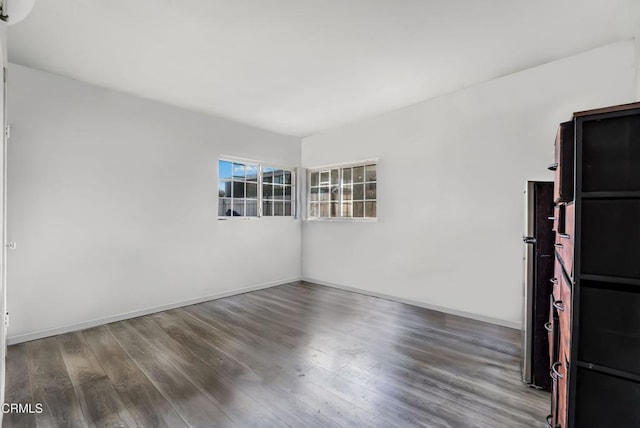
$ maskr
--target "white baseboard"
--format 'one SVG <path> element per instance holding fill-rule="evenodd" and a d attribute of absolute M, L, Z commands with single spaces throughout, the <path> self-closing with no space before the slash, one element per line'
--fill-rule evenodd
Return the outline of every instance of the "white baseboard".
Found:
<path fill-rule="evenodd" d="M 27 333 L 11 336 L 7 338 L 7 345 L 11 345 L 43 338 L 86 329 L 101 325 L 119 321 L 177 308 L 232 296 L 258 290 L 299 281 L 299 277 L 287 279 L 246 287 L 231 290 L 197 298 L 162 305 L 110 316 L 78 323 Z"/>
<path fill-rule="evenodd" d="M 321 285 L 365 295 L 375 297 L 424 308 L 440 312 L 489 323 L 519 330 L 521 329 L 521 323 L 481 315 L 444 307 L 433 305 L 423 302 L 371 291 L 367 290 L 343 285 L 331 283 L 308 277 L 302 277 L 301 280 L 308 283 Z"/>

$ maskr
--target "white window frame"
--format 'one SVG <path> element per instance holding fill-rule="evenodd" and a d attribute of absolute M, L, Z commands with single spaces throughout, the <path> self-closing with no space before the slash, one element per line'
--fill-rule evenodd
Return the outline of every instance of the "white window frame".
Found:
<path fill-rule="evenodd" d="M 298 199 L 297 190 L 298 192 L 297 167 L 286 166 L 273 162 L 238 157 L 232 156 L 222 155 L 218 157 L 216 168 L 216 180 L 217 184 L 216 189 L 218 190 L 221 181 L 219 167 L 220 161 L 246 164 L 257 166 L 257 216 L 225 216 L 217 215 L 218 220 L 230 221 L 247 220 L 254 220 L 266 218 L 274 218 L 297 219 L 298 215 L 297 203 Z M 264 168 L 280 169 L 282 170 L 291 171 L 291 185 L 292 189 L 291 194 L 291 215 L 287 215 L 275 216 L 276 215 L 263 216 L 263 172 Z M 216 210 L 218 210 L 221 197 L 218 195 L 216 199 Z"/>
<path fill-rule="evenodd" d="M 361 160 L 348 162 L 331 164 L 313 167 L 306 169 L 306 181 L 305 190 L 306 202 L 305 206 L 306 210 L 305 217 L 305 221 L 334 222 L 377 222 L 379 218 L 378 204 L 379 198 L 379 158 Z M 371 164 L 376 164 L 376 217 L 342 217 L 343 207 L 343 200 L 342 196 L 343 188 L 343 168 L 363 167 Z M 339 206 L 338 208 L 340 215 L 339 217 L 317 217 L 311 216 L 311 200 L 310 196 L 311 186 L 311 174 L 315 172 L 329 171 L 333 169 L 340 169 L 339 181 L 340 191 Z M 362 209 L 366 209 L 366 206 Z"/>

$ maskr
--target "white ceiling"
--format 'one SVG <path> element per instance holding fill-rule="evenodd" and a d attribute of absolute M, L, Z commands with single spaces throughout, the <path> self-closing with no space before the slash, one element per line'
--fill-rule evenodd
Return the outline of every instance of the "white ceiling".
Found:
<path fill-rule="evenodd" d="M 305 136 L 367 116 L 403 106 L 634 35 L 633 0 L 108 0 L 37 0 L 32 14 L 9 30 L 9 61 L 163 102 L 224 117 L 290 135 Z"/>

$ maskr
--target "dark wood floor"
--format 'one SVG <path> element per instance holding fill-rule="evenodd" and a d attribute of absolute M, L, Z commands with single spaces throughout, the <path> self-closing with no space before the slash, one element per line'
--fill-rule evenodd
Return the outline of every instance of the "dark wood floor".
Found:
<path fill-rule="evenodd" d="M 3 426 L 139 426 L 143 427 L 278 426 L 340 426 L 393 427 L 398 426 L 511 428 L 540 426 L 548 410 L 549 395 L 522 385 L 519 372 L 519 331 L 330 288 L 302 283 L 281 286 L 13 346 L 8 348 L 6 402 L 43 403 L 44 413 L 33 415 L 5 414 Z"/>

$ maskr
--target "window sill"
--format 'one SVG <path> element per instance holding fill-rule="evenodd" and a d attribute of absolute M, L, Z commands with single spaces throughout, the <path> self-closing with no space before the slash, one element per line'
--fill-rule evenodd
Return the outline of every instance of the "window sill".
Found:
<path fill-rule="evenodd" d="M 253 217 L 233 216 L 227 217 L 217 217 L 218 221 L 229 221 L 233 222 L 240 221 L 252 221 L 268 219 L 283 219 L 298 220 L 300 219 L 292 216 L 272 216 L 256 217 L 258 216 Z"/>
<path fill-rule="evenodd" d="M 220 221 L 251 221 L 258 220 L 261 218 L 259 217 L 255 217 L 235 216 L 226 216 L 224 217 L 218 217 L 219 222 Z"/>
<path fill-rule="evenodd" d="M 377 223 L 379 218 L 322 218 L 314 217 L 312 218 L 307 218 L 303 221 L 312 222 L 336 222 L 357 223 Z"/>

